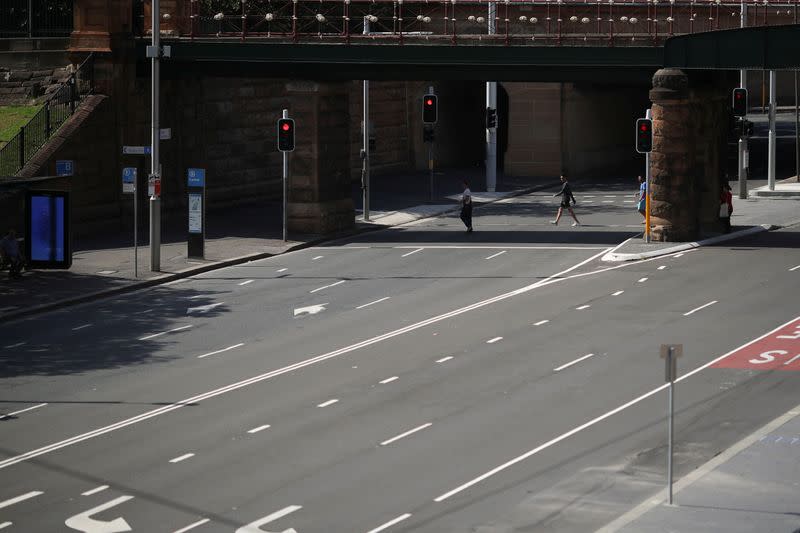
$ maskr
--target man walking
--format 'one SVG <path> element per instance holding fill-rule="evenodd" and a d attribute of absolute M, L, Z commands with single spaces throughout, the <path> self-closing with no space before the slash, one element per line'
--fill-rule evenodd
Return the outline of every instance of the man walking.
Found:
<path fill-rule="evenodd" d="M 20 252 L 15 230 L 11 228 L 5 237 L 0 240 L 0 253 L 9 264 L 9 278 L 17 278 L 21 277 L 21 271 L 25 263 L 24 258 Z"/>
<path fill-rule="evenodd" d="M 643 217 L 642 224 L 645 224 L 646 214 L 646 206 L 647 184 L 640 174 L 638 177 L 639 189 L 635 195 L 637 199 L 637 210 Z"/>
<path fill-rule="evenodd" d="M 562 215 L 563 209 L 567 209 L 574 220 L 573 227 L 580 226 L 580 224 L 570 204 L 570 199 L 573 205 L 577 203 L 572 192 L 566 176 L 562 175 L 561 174 L 560 179 L 562 183 L 562 187 L 560 191 L 552 196 L 561 196 L 562 198 L 555 220 L 550 221 L 551 224 L 557 225 Z"/>
<path fill-rule="evenodd" d="M 460 218 L 467 228 L 467 232 L 473 232 L 472 221 L 472 203 L 471 192 L 468 184 L 466 180 L 462 181 L 464 189 L 461 198 L 461 209 Z"/>

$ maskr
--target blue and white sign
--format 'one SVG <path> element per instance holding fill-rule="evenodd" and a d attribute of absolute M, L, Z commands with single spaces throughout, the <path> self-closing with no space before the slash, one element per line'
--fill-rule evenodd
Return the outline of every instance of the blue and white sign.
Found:
<path fill-rule="evenodd" d="M 150 155 L 152 151 L 151 146 L 123 146 L 123 152 L 122 150 L 123 155 Z"/>
<path fill-rule="evenodd" d="M 135 193 L 136 187 L 137 169 L 133 167 L 127 167 L 123 168 L 122 177 L 122 192 L 126 194 L 130 194 Z"/>
<path fill-rule="evenodd" d="M 72 176 L 74 169 L 74 160 L 56 160 L 56 176 Z"/>
<path fill-rule="evenodd" d="M 190 168 L 187 173 L 188 177 L 188 187 L 205 187 L 205 169 L 194 168 Z"/>

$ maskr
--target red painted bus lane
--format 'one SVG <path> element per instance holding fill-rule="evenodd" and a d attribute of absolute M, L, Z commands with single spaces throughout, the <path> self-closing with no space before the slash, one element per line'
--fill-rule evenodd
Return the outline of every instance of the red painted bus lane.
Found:
<path fill-rule="evenodd" d="M 712 368 L 726 368 L 760 370 L 773 370 L 800 371 L 800 318 L 759 340 L 732 353 L 727 357 L 712 365 Z"/>

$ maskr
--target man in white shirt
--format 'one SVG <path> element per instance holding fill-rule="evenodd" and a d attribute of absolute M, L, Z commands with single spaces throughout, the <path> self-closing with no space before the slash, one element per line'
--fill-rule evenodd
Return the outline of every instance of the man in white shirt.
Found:
<path fill-rule="evenodd" d="M 473 232 L 472 221 L 472 203 L 471 192 L 468 184 L 465 179 L 462 183 L 464 188 L 461 199 L 461 210 L 460 217 L 467 228 L 467 232 Z"/>

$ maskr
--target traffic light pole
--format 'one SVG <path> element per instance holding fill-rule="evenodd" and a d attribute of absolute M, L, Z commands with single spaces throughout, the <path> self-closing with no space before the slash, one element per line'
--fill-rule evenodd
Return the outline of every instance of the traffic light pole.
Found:
<path fill-rule="evenodd" d="M 151 64 L 152 68 L 151 85 L 151 167 L 150 176 L 155 178 L 157 182 L 150 200 L 150 270 L 155 272 L 160 270 L 161 219 L 160 206 L 160 177 L 159 141 L 160 81 L 160 11 L 159 0 L 152 0 L 152 41 Z"/>
<path fill-rule="evenodd" d="M 370 210 L 369 206 L 370 194 L 369 185 L 370 187 L 370 178 L 369 129 L 369 81 L 365 79 L 363 82 L 363 125 L 362 140 L 363 144 L 362 153 L 362 201 L 364 221 L 370 221 Z M 367 35 L 370 30 L 368 18 L 365 16 L 363 20 L 364 24 L 363 34 Z"/>
<path fill-rule="evenodd" d="M 283 160 L 282 171 L 283 199 L 283 207 L 282 211 L 283 217 L 282 223 L 283 229 L 282 233 L 284 242 L 287 242 L 287 237 L 288 215 L 287 211 L 288 201 L 288 151 L 282 151 Z M 287 119 L 289 118 L 288 111 L 287 109 L 283 109 L 282 114 L 282 118 Z"/>
<path fill-rule="evenodd" d="M 748 148 L 747 144 L 748 142 L 744 130 L 746 122 L 746 114 L 742 119 L 742 128 L 738 143 L 738 171 L 739 199 L 746 199 L 748 196 L 747 183 L 747 174 L 745 162 L 746 154 Z M 742 0 L 740 8 L 740 27 L 744 28 L 747 24 L 747 0 Z M 747 71 L 744 69 L 740 69 L 740 87 L 747 89 Z"/>
<path fill-rule="evenodd" d="M 650 158 L 651 152 L 649 151 L 645 153 L 645 219 L 645 243 L 650 243 L 651 237 L 650 219 L 651 197 L 651 171 Z M 647 108 L 645 116 L 646 119 L 651 119 L 651 109 Z"/>
<path fill-rule="evenodd" d="M 768 146 L 768 187 L 771 192 L 775 189 L 776 143 L 776 71 L 770 70 L 769 78 L 770 82 L 769 89 L 769 123 Z"/>
<path fill-rule="evenodd" d="M 496 189 L 497 171 L 497 128 L 489 128 L 487 124 L 486 137 L 486 188 L 487 192 L 494 192 Z M 491 81 L 486 83 L 486 107 L 492 109 L 497 109 L 497 82 Z M 487 18 L 488 26 L 488 34 L 493 36 L 496 32 L 496 2 L 491 0 L 488 4 L 488 14 Z"/>

